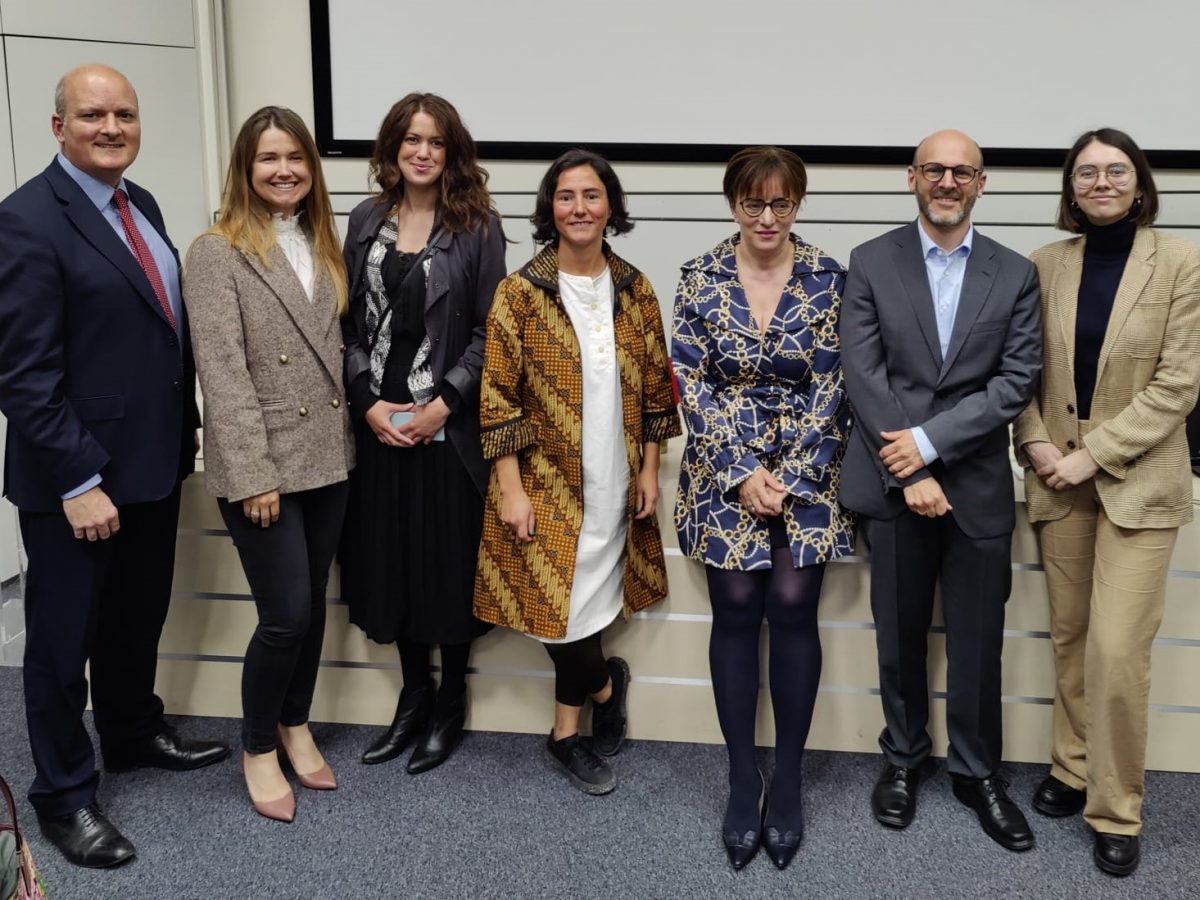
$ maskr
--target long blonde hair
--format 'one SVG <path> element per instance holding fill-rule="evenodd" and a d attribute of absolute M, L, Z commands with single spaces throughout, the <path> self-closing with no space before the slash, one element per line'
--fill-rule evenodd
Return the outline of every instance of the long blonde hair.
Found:
<path fill-rule="evenodd" d="M 222 204 L 217 220 L 208 233 L 220 235 L 235 249 L 254 253 L 266 266 L 268 254 L 276 242 L 268 207 L 254 191 L 251 182 L 252 170 L 260 137 L 267 129 L 276 128 L 290 135 L 299 144 L 312 178 L 311 189 L 299 206 L 301 228 L 311 240 L 316 271 L 325 273 L 331 280 L 335 290 L 337 315 L 344 315 L 348 307 L 348 289 L 345 265 L 334 222 L 334 217 L 315 142 L 302 119 L 290 109 L 268 105 L 252 114 L 242 126 L 234 143 L 224 188 Z"/>

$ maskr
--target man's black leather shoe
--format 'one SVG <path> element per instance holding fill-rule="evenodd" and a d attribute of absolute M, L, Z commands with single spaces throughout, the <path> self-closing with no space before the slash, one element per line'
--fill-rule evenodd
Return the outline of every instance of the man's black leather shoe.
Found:
<path fill-rule="evenodd" d="M 135 848 L 104 815 L 95 803 L 69 814 L 55 817 L 38 815 L 39 826 L 44 836 L 59 849 L 68 861 L 79 866 L 91 868 L 105 868 L 119 865 L 133 859 L 135 855 Z"/>
<path fill-rule="evenodd" d="M 1102 871 L 1115 876 L 1126 876 L 1132 874 L 1137 868 L 1140 861 L 1139 837 L 1135 835 L 1121 835 L 1096 832 L 1093 855 L 1096 866 Z"/>
<path fill-rule="evenodd" d="M 911 824 L 915 813 L 917 790 L 920 778 L 918 770 L 889 764 L 884 768 L 872 792 L 871 805 L 874 816 L 883 825 L 894 828 L 904 828 Z"/>
<path fill-rule="evenodd" d="M 1006 782 L 994 775 L 981 779 L 972 779 L 957 777 L 953 779 L 953 794 L 961 802 L 975 811 L 984 830 L 993 840 L 1012 851 L 1025 851 L 1034 847 L 1034 836 L 1023 813 L 1006 793 Z"/>
<path fill-rule="evenodd" d="M 1032 804 L 1039 813 L 1051 817 L 1064 817 L 1076 814 L 1082 810 L 1086 802 L 1086 791 L 1072 788 L 1052 775 L 1047 775 L 1034 794 Z"/>
<path fill-rule="evenodd" d="M 183 738 L 172 728 L 168 726 L 143 746 L 119 753 L 106 753 L 104 759 L 106 769 L 110 771 L 124 771 L 136 768 L 157 768 L 175 771 L 193 770 L 217 763 L 229 755 L 230 749 L 226 744 L 213 741 L 191 740 Z"/>

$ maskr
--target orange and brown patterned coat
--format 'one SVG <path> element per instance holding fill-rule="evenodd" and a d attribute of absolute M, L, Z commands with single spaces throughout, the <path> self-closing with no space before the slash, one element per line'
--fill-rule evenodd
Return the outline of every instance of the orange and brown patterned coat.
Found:
<path fill-rule="evenodd" d="M 583 519 L 582 458 L 583 427 L 581 353 L 574 329 L 559 296 L 557 248 L 550 245 L 499 285 L 489 317 L 481 391 L 480 423 L 484 457 L 492 459 L 516 452 L 525 491 L 532 504 L 537 526 L 532 543 L 519 542 L 500 518 L 500 488 L 494 467 L 489 481 L 475 589 L 474 612 L 479 619 L 545 638 L 560 639 L 565 636 L 578 539 Z M 643 443 L 663 441 L 681 433 L 658 303 L 648 279 L 604 246 L 615 292 L 614 323 L 629 474 L 627 495 L 628 519 L 624 580 L 625 617 L 666 597 L 667 585 L 661 538 L 656 516 L 635 520 L 637 475 L 641 468 Z"/>

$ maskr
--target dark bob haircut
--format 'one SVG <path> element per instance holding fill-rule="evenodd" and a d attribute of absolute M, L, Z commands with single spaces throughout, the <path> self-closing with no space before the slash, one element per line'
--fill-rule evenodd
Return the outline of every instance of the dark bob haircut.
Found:
<path fill-rule="evenodd" d="M 749 196 L 750 192 L 776 178 L 781 182 L 793 200 L 798 204 L 804 199 L 807 186 L 807 175 L 804 163 L 795 153 L 782 148 L 771 146 L 746 147 L 736 153 L 727 164 L 723 180 L 723 194 L 731 207 L 740 199 Z M 767 200 L 774 198 L 760 198 Z"/>
<path fill-rule="evenodd" d="M 1088 219 L 1075 203 L 1072 176 L 1078 156 L 1093 140 L 1122 151 L 1132 161 L 1136 175 L 1136 186 L 1143 194 L 1131 210 L 1137 226 L 1149 226 L 1156 220 L 1159 210 L 1159 199 L 1151 168 L 1145 154 L 1128 134 L 1117 129 L 1105 127 L 1083 133 L 1077 140 L 1068 153 L 1062 173 L 1062 188 L 1055 227 L 1073 233 L 1083 233 Z"/>
<path fill-rule="evenodd" d="M 545 174 L 539 186 L 534 213 L 530 219 L 534 227 L 533 240 L 539 244 L 548 244 L 556 242 L 559 236 L 554 220 L 553 203 L 559 177 L 565 171 L 585 165 L 590 166 L 597 175 L 605 188 L 611 212 L 604 234 L 613 235 L 625 234 L 633 229 L 634 223 L 628 214 L 625 195 L 618 178 L 608 161 L 594 152 L 579 148 L 574 148 L 566 151 L 555 160 Z"/>

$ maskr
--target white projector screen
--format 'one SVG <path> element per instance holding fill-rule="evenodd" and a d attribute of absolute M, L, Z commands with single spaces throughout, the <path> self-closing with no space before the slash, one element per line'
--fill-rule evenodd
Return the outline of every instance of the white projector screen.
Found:
<path fill-rule="evenodd" d="M 367 155 L 385 110 L 412 89 L 439 93 L 455 104 L 487 158 L 550 158 L 565 146 L 585 143 L 621 160 L 725 160 L 733 147 L 769 143 L 799 148 L 808 162 L 901 163 L 921 136 L 943 127 L 960 127 L 989 150 L 989 164 L 1057 165 L 1079 132 L 1106 125 L 1127 130 L 1160 166 L 1200 166 L 1200 118 L 1191 102 L 1200 83 L 1195 43 L 1200 30 L 1200 3 L 1177 0 L 1095 0 L 1085 3 L 1033 0 L 587 0 L 311 0 L 318 138 L 326 155 Z"/>

